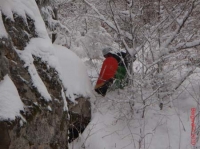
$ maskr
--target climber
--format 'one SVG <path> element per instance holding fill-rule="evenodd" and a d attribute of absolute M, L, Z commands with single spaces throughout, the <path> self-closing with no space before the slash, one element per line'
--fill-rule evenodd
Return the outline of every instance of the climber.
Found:
<path fill-rule="evenodd" d="M 99 77 L 96 84 L 95 89 L 95 90 L 97 93 L 103 95 L 101 96 L 105 96 L 107 91 L 110 86 L 111 85 L 112 85 L 114 77 L 117 71 L 118 65 L 118 61 L 112 56 L 114 55 L 110 53 L 112 49 L 110 48 L 104 48 L 102 52 L 105 58 L 105 59 L 102 66 Z"/>
<path fill-rule="evenodd" d="M 126 84 L 126 82 L 125 80 L 127 63 L 126 56 L 126 52 L 122 52 L 114 53 L 111 48 L 104 48 L 102 51 L 103 54 L 106 59 L 104 61 L 101 70 L 99 78 L 97 81 L 95 88 L 95 91 L 103 96 L 105 96 L 106 93 L 108 89 L 113 83 L 114 82 L 113 89 L 120 88 L 122 89 Z"/>

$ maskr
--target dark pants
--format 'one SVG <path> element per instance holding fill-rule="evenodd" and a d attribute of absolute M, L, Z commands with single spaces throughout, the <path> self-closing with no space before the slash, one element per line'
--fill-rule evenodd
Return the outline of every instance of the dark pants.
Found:
<path fill-rule="evenodd" d="M 97 92 L 97 93 L 103 95 L 101 96 L 105 96 L 108 89 L 112 84 L 113 83 L 113 79 L 110 79 L 104 83 L 105 84 L 100 87 L 94 90 Z"/>

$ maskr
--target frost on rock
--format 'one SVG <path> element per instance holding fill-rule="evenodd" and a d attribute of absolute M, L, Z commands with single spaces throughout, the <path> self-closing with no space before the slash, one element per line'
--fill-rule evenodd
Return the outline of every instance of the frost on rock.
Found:
<path fill-rule="evenodd" d="M 20 98 L 17 90 L 14 84 L 8 75 L 6 75 L 2 81 L 0 83 L 0 120 L 15 120 L 15 117 L 19 116 L 21 118 L 20 111 L 23 110 L 23 104 Z"/>

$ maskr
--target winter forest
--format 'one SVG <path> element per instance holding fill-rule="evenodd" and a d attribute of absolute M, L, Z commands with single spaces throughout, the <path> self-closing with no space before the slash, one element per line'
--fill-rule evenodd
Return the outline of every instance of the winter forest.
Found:
<path fill-rule="evenodd" d="M 200 149 L 200 37 L 200 0 L 0 0 L 0 149 Z M 123 65 L 125 72 L 121 82 L 115 76 L 107 89 L 105 96 L 97 93 L 96 88 L 106 57 L 103 53 L 104 48 L 115 54 L 121 52 L 125 53 L 125 57 L 119 54 L 118 58 Z"/>

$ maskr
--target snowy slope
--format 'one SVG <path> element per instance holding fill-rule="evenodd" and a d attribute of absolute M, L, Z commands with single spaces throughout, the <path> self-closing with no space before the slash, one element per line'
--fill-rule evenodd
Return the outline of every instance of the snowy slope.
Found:
<path fill-rule="evenodd" d="M 141 118 L 143 106 L 137 98 L 133 100 L 135 105 L 131 109 L 131 104 L 128 94 L 125 90 L 116 91 L 108 93 L 104 99 L 97 94 L 97 99 L 95 103 L 95 107 L 93 111 L 93 118 L 90 124 L 86 129 L 82 135 L 70 145 L 70 149 L 83 149 L 81 148 L 90 149 L 192 149 L 193 147 L 191 144 L 191 108 L 199 109 L 197 103 L 199 99 L 200 81 L 199 73 L 196 72 L 187 79 L 181 87 L 178 92 L 173 95 L 172 99 L 172 103 L 167 103 L 161 111 L 157 104 L 152 103 L 151 105 L 146 107 L 145 112 L 145 117 Z M 196 126 L 200 125 L 198 124 L 199 120 L 198 115 L 195 121 Z M 198 147 L 200 146 L 199 142 L 195 145 Z"/>
<path fill-rule="evenodd" d="M 128 104 L 122 107 L 119 103 L 115 102 L 109 101 L 109 97 L 113 97 L 113 95 L 108 95 L 108 98 L 103 99 L 101 98 L 96 100 L 100 100 L 97 111 L 93 116 L 94 117 L 92 121 L 82 136 L 71 144 L 70 149 L 81 149 L 84 143 L 85 148 L 88 149 L 137 149 L 141 148 L 142 149 L 146 148 L 151 149 L 167 149 L 165 148 L 178 149 L 179 147 L 182 149 L 191 149 L 190 140 L 191 137 L 190 134 L 191 127 L 189 115 L 190 115 L 190 111 L 180 114 L 181 111 L 171 108 L 167 108 L 162 111 L 160 111 L 158 107 L 154 106 L 148 109 L 145 117 L 143 120 L 140 116 L 140 113 L 134 115 L 132 118 L 125 114 L 121 108 L 128 108 Z M 115 99 L 119 100 L 116 95 L 115 94 Z M 183 123 L 183 125 L 181 124 L 180 119 Z"/>

